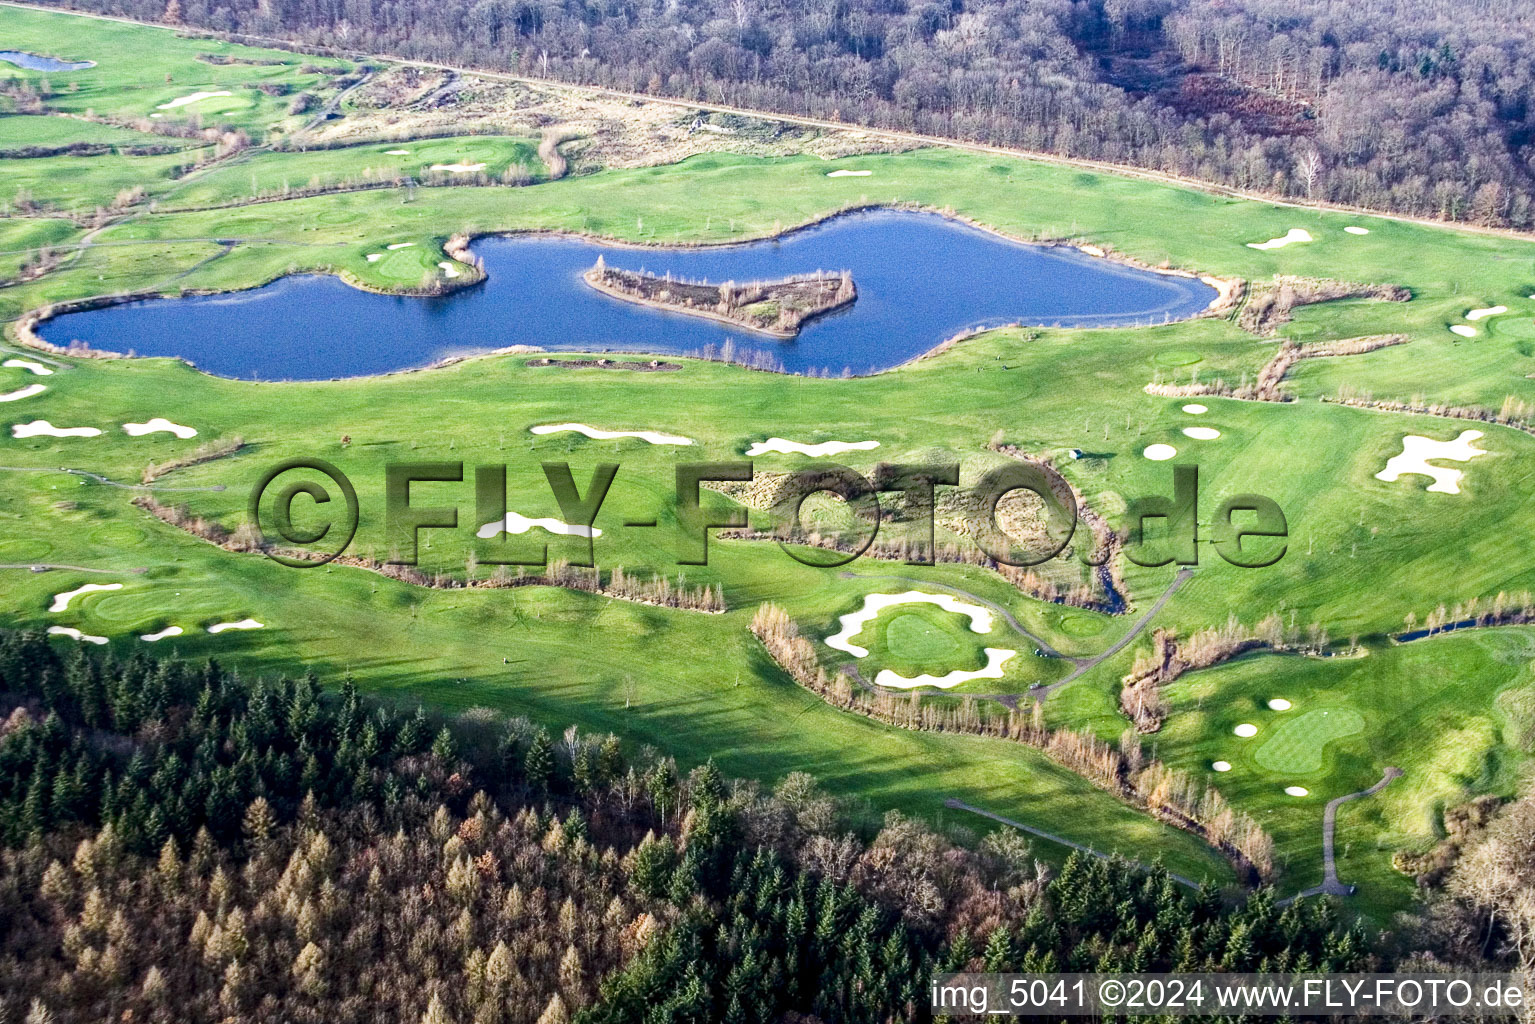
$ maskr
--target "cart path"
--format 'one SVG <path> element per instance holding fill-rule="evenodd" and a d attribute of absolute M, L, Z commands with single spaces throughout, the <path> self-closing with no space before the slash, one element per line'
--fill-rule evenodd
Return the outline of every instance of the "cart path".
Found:
<path fill-rule="evenodd" d="M 221 492 L 227 489 L 225 484 L 199 487 L 176 486 L 138 483 L 123 483 L 93 472 L 65 467 L 32 467 L 0 466 L 0 472 L 30 472 L 63 473 L 80 476 L 106 485 L 123 489 L 177 492 Z"/>
<path fill-rule="evenodd" d="M 1343 883 L 1338 878 L 1335 857 L 1335 840 L 1337 811 L 1342 805 L 1350 801 L 1375 795 L 1396 779 L 1402 777 L 1403 771 L 1396 767 L 1387 767 L 1379 781 L 1367 789 L 1340 796 L 1330 801 L 1326 806 L 1323 819 L 1323 841 L 1324 879 L 1321 885 L 1306 889 L 1287 899 L 1278 901 L 1277 906 L 1284 906 L 1301 898 L 1318 895 L 1347 896 L 1355 892 L 1356 886 Z"/>
<path fill-rule="evenodd" d="M 949 798 L 944 801 L 945 806 L 951 809 L 966 811 L 972 813 L 1103 860 L 1112 860 L 1111 855 L 1082 844 L 966 803 L 954 798 Z M 1168 871 L 1168 876 L 1180 884 L 1198 890 L 1202 884 L 1182 875 Z M 1137 861 L 1130 862 L 1149 871 L 1149 866 Z"/>

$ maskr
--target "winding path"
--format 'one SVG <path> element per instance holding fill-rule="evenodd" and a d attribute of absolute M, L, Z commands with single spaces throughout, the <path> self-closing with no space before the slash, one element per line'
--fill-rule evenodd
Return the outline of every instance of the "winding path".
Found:
<path fill-rule="evenodd" d="M 975 814 L 1103 860 L 1110 860 L 1112 856 L 1093 848 L 966 803 L 954 798 L 949 798 L 944 801 L 946 807 Z M 1185 876 L 1169 871 L 1168 875 L 1175 881 L 1185 886 L 1196 890 L 1201 888 L 1201 884 Z M 1147 865 L 1137 861 L 1131 861 L 1141 867 L 1149 870 Z"/>
<path fill-rule="evenodd" d="M 1070 683 L 1125 648 L 1142 632 L 1154 617 L 1193 574 L 1193 569 L 1185 567 L 1178 570 L 1173 580 L 1166 589 L 1126 634 L 1106 651 L 1090 658 L 1077 660 L 1077 667 L 1066 677 L 1054 683 L 1032 687 L 1029 693 L 1042 701 L 1057 689 Z"/>
<path fill-rule="evenodd" d="M 1367 789 L 1344 795 L 1329 801 L 1325 808 L 1323 822 L 1323 849 L 1324 879 L 1321 885 L 1309 888 L 1278 902 L 1278 906 L 1288 905 L 1298 899 L 1318 895 L 1346 896 L 1354 894 L 1357 887 L 1351 884 L 1342 883 L 1338 877 L 1335 858 L 1335 837 L 1337 812 L 1342 805 L 1353 800 L 1373 796 L 1404 774 L 1400 768 L 1387 767 L 1379 781 Z"/>

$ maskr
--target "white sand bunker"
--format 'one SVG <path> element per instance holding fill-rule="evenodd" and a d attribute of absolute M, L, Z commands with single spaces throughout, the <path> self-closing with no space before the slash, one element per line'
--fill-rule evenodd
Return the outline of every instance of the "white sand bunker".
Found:
<path fill-rule="evenodd" d="M 414 246 L 415 242 L 406 242 L 402 243 L 395 243 L 387 245 L 386 248 L 390 251 L 398 250 Z"/>
<path fill-rule="evenodd" d="M 577 432 L 594 439 L 605 440 L 632 437 L 642 439 L 653 445 L 691 445 L 695 442 L 690 438 L 648 430 L 626 431 L 615 431 L 599 429 L 580 423 L 564 423 L 560 424 L 537 425 L 530 428 L 530 432 L 537 435 L 545 435 L 568 431 Z"/>
<path fill-rule="evenodd" d="M 1182 433 L 1187 437 L 1198 440 L 1212 440 L 1217 439 L 1222 435 L 1218 429 L 1206 427 L 1190 427 L 1183 429 Z"/>
<path fill-rule="evenodd" d="M 1242 738 L 1251 738 L 1257 734 L 1258 730 L 1256 725 L 1248 723 L 1238 724 L 1234 729 L 1235 735 Z"/>
<path fill-rule="evenodd" d="M 21 400 L 41 393 L 47 390 L 47 386 L 39 383 L 33 383 L 16 390 L 0 395 L 0 402 L 9 402 Z"/>
<path fill-rule="evenodd" d="M 67 636 L 79 641 L 100 645 L 105 645 L 109 640 L 105 637 L 85 634 L 76 628 L 60 626 L 49 626 L 47 634 Z"/>
<path fill-rule="evenodd" d="M 131 436 L 141 436 L 157 432 L 169 432 L 182 439 L 187 439 L 197 436 L 198 431 L 194 428 L 177 424 L 163 418 L 155 417 L 144 423 L 127 423 L 123 424 L 123 430 Z"/>
<path fill-rule="evenodd" d="M 156 109 L 160 110 L 173 109 L 199 102 L 203 100 L 216 97 L 231 96 L 231 92 L 227 90 L 217 91 L 198 91 L 158 105 Z"/>
<path fill-rule="evenodd" d="M 839 169 L 827 173 L 827 177 L 831 178 L 852 177 L 862 177 L 869 176 L 873 173 L 868 170 Z"/>
<path fill-rule="evenodd" d="M 954 670 L 942 676 L 923 674 L 910 678 L 902 676 L 889 669 L 883 669 L 876 676 L 875 683 L 880 686 L 903 689 L 930 686 L 940 688 L 949 688 L 970 680 L 985 678 L 998 679 L 1003 676 L 1003 665 L 1018 652 L 1012 650 L 993 648 L 984 648 L 988 662 L 982 669 L 972 671 Z"/>
<path fill-rule="evenodd" d="M 1347 233 L 1354 235 L 1367 235 L 1370 233 L 1369 229 L 1359 226 L 1350 225 L 1343 228 L 1343 230 Z"/>
<path fill-rule="evenodd" d="M 1177 455 L 1177 449 L 1169 444 L 1157 443 L 1146 447 L 1143 452 L 1144 457 L 1152 461 L 1165 461 L 1171 459 Z"/>
<path fill-rule="evenodd" d="M 385 151 L 385 155 L 398 156 L 405 155 L 409 155 L 410 151 L 406 149 L 396 149 Z"/>
<path fill-rule="evenodd" d="M 1307 788 L 1298 786 L 1289 786 L 1284 790 L 1287 795 L 1294 797 L 1304 797 L 1309 795 L 1309 791 Z"/>
<path fill-rule="evenodd" d="M 591 538 L 602 536 L 602 531 L 598 528 L 568 524 L 560 520 L 552 518 L 527 518 L 515 512 L 508 511 L 503 521 L 491 522 L 481 527 L 477 532 L 477 538 L 490 539 L 503 532 L 510 534 L 523 534 L 534 528 L 540 528 L 556 534 Z"/>
<path fill-rule="evenodd" d="M 122 583 L 113 583 L 109 584 L 86 584 L 74 590 L 62 592 L 55 595 L 48 611 L 56 613 L 66 611 L 71 601 L 76 597 L 91 593 L 113 591 L 122 589 Z"/>
<path fill-rule="evenodd" d="M 140 639 L 145 642 L 157 642 L 163 639 L 182 635 L 184 631 L 182 627 L 172 625 L 158 632 L 141 635 Z"/>
<path fill-rule="evenodd" d="M 1212 770 L 1222 773 L 1231 771 L 1232 765 L 1226 761 L 1214 761 L 1211 766 Z"/>
<path fill-rule="evenodd" d="M 1508 307 L 1505 305 L 1496 305 L 1491 307 L 1474 309 L 1467 312 L 1465 318 L 1471 321 L 1477 321 L 1488 317 L 1500 315 L 1508 312 Z"/>
<path fill-rule="evenodd" d="M 853 442 L 831 441 L 815 444 L 807 444 L 791 441 L 777 437 L 772 437 L 762 442 L 754 442 L 746 451 L 747 456 L 756 456 L 771 453 L 780 453 L 785 454 L 798 453 L 813 457 L 820 457 L 850 451 L 870 450 L 879 447 L 879 442 L 870 440 Z"/>
<path fill-rule="evenodd" d="M 1182 412 L 1193 415 L 1202 415 L 1208 412 L 1207 406 L 1197 403 L 1192 403 L 1182 406 Z"/>
<path fill-rule="evenodd" d="M 251 630 L 264 628 L 264 624 L 251 618 L 236 621 L 216 623 L 207 627 L 207 632 L 211 634 L 218 634 L 230 630 Z"/>
<path fill-rule="evenodd" d="M 485 169 L 486 164 L 482 162 L 473 164 L 456 163 L 450 164 L 435 164 L 431 165 L 430 169 L 436 171 L 448 171 L 454 173 L 468 173 L 477 172 Z"/>
<path fill-rule="evenodd" d="M 1268 701 L 1267 705 L 1271 710 L 1278 711 L 1286 711 L 1291 709 L 1293 705 L 1288 699 L 1280 698 L 1273 698 Z"/>
<path fill-rule="evenodd" d="M 54 370 L 40 363 L 31 360 L 18 358 L 12 358 L 4 361 L 0 366 L 7 368 L 14 368 L 25 369 L 36 375 L 52 375 Z"/>
<path fill-rule="evenodd" d="M 35 420 L 30 423 L 13 425 L 12 429 L 13 437 L 20 438 L 39 436 L 66 437 L 93 437 L 101 435 L 101 429 L 91 427 L 58 428 L 53 426 L 48 420 Z"/>
<path fill-rule="evenodd" d="M 377 253 L 371 253 L 366 255 L 367 262 L 372 263 L 377 261 L 383 258 L 383 254 Z"/>
<path fill-rule="evenodd" d="M 1457 324 L 1449 327 L 1450 331 L 1459 336 L 1469 338 L 1477 336 L 1477 330 L 1471 326 Z"/>
<path fill-rule="evenodd" d="M 440 261 L 437 266 L 444 271 L 445 277 L 452 278 L 459 277 L 461 272 L 452 263 L 445 261 Z"/>
<path fill-rule="evenodd" d="M 1452 441 L 1440 441 L 1417 435 L 1408 435 L 1403 438 L 1403 452 L 1391 458 L 1376 478 L 1388 482 L 1394 482 L 1405 474 L 1426 475 L 1434 480 L 1426 489 L 1431 492 L 1460 494 L 1459 483 L 1464 473 L 1458 469 L 1429 465 L 1429 459 L 1445 459 L 1464 462 L 1488 452 L 1469 443 L 1483 436 L 1481 431 L 1471 429 L 1464 431 Z"/>
<path fill-rule="evenodd" d="M 868 650 L 851 643 L 851 639 L 855 636 L 886 607 L 903 604 L 928 603 L 937 605 L 948 611 L 969 616 L 971 631 L 980 634 L 990 633 L 992 626 L 992 613 L 986 608 L 943 594 L 933 594 L 912 590 L 896 594 L 867 594 L 862 609 L 839 617 L 840 631 L 825 641 L 828 646 L 860 658 L 867 656 Z"/>
<path fill-rule="evenodd" d="M 1292 243 L 1312 242 L 1314 238 L 1304 229 L 1292 228 L 1283 236 L 1275 238 L 1259 243 L 1247 243 L 1247 247 L 1261 250 L 1280 249 Z"/>

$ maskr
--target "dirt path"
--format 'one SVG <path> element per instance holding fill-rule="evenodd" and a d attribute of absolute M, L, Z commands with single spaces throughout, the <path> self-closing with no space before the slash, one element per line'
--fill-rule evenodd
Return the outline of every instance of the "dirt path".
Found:
<path fill-rule="evenodd" d="M 1077 667 L 1067 677 L 1054 683 L 1030 689 L 1031 694 L 1042 701 L 1057 689 L 1072 682 L 1122 650 L 1136 638 L 1171 598 L 1193 574 L 1193 569 L 1185 567 L 1178 570 L 1172 582 L 1145 613 L 1119 641 L 1100 654 L 1084 660 L 1078 660 Z"/>
<path fill-rule="evenodd" d="M 945 799 L 945 806 L 951 809 L 966 811 L 975 814 L 1103 860 L 1111 860 L 1112 856 L 1085 845 L 982 809 L 953 798 Z M 1185 876 L 1169 871 L 1168 876 L 1180 884 L 1193 889 L 1199 889 L 1201 884 Z M 1149 870 L 1149 866 L 1136 861 L 1130 861 L 1140 867 Z"/>
<path fill-rule="evenodd" d="M 116 481 L 102 475 L 87 471 L 65 467 L 26 467 L 0 466 L 0 472 L 58 472 L 84 477 L 102 484 L 122 489 L 185 492 L 222 492 L 227 488 L 223 484 L 203 487 L 182 487 L 141 483 L 133 484 Z"/>
<path fill-rule="evenodd" d="M 11 570 L 24 569 L 33 571 L 48 570 L 74 571 L 88 573 L 113 575 L 130 574 L 142 574 L 146 572 L 146 568 L 114 569 L 105 569 L 66 564 L 44 563 L 7 563 L 0 565 L 0 570 Z"/>
<path fill-rule="evenodd" d="M 1342 805 L 1353 800 L 1373 796 L 1404 774 L 1400 768 L 1387 767 L 1379 781 L 1369 788 L 1335 798 L 1326 805 L 1323 821 L 1323 841 L 1324 879 L 1321 885 L 1306 889 L 1287 899 L 1278 901 L 1277 906 L 1287 905 L 1297 899 L 1318 895 L 1346 896 L 1354 894 L 1357 887 L 1351 884 L 1342 883 L 1338 877 L 1335 858 L 1335 840 L 1337 812 Z"/>

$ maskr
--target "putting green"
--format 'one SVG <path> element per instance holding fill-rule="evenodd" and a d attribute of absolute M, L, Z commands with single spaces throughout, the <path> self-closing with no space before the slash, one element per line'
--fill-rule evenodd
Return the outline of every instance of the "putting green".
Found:
<path fill-rule="evenodd" d="M 1200 353 L 1184 349 L 1172 349 L 1155 354 L 1153 358 L 1154 362 L 1162 366 L 1177 367 L 1193 365 L 1203 361 L 1203 357 Z"/>
<path fill-rule="evenodd" d="M 1103 617 L 1081 614 L 1061 616 L 1058 627 L 1061 632 L 1069 636 L 1083 638 L 1095 636 L 1101 633 L 1107 624 L 1107 619 Z"/>
<path fill-rule="evenodd" d="M 244 617 L 247 613 L 227 586 L 160 583 L 152 586 L 112 593 L 85 606 L 87 621 L 107 626 L 139 629 L 170 622 L 190 627 L 213 621 L 233 621 Z"/>
<path fill-rule="evenodd" d="M 52 544 L 43 539 L 16 539 L 14 540 L 0 541 L 0 560 L 11 561 L 32 561 L 43 558 L 53 550 Z"/>
<path fill-rule="evenodd" d="M 1255 753 L 1254 759 L 1259 766 L 1274 772 L 1290 774 L 1310 774 L 1322 770 L 1326 746 L 1331 742 L 1362 732 L 1366 724 L 1360 713 L 1348 708 L 1335 707 L 1326 709 L 1313 709 L 1280 725 Z"/>
<path fill-rule="evenodd" d="M 891 657 L 907 663 L 928 665 L 956 663 L 956 667 L 968 669 L 976 666 L 957 664 L 975 660 L 978 651 L 973 644 L 963 643 L 954 630 L 937 621 L 938 617 L 912 611 L 904 611 L 892 617 L 885 629 L 885 646 Z M 949 613 L 939 613 L 955 618 Z"/>

